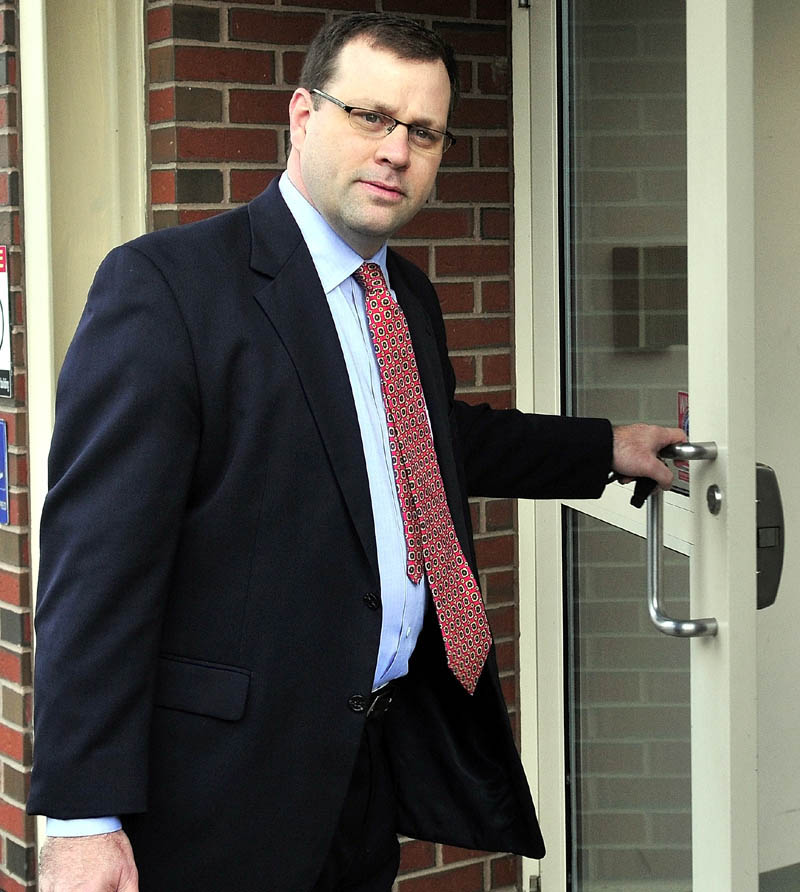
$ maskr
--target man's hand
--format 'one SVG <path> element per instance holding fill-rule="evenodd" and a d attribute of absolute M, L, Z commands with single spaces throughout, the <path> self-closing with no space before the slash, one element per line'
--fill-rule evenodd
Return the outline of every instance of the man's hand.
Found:
<path fill-rule="evenodd" d="M 687 438 L 680 428 L 668 428 L 640 423 L 615 427 L 613 431 L 613 470 L 623 482 L 629 482 L 635 478 L 645 477 L 655 480 L 663 490 L 671 486 L 673 478 L 672 471 L 656 455 L 664 447 L 674 443 L 685 442 Z"/>
<path fill-rule="evenodd" d="M 47 837 L 40 854 L 39 892 L 122 892 L 138 892 L 138 874 L 129 840 L 122 830 L 109 833 L 79 837 Z"/>

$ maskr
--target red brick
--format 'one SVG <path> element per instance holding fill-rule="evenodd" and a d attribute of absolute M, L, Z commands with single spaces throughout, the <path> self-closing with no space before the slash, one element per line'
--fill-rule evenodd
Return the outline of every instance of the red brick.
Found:
<path fill-rule="evenodd" d="M 498 670 L 501 672 L 516 672 L 517 660 L 516 642 L 512 640 L 496 643 L 495 647 Z"/>
<path fill-rule="evenodd" d="M 230 120 L 234 123 L 265 123 L 288 124 L 288 107 L 292 94 L 288 91 L 277 91 L 230 90 Z"/>
<path fill-rule="evenodd" d="M 508 51 L 508 38 L 506 25 L 488 25 L 467 23 L 437 22 L 435 26 L 440 35 L 452 46 L 457 54 L 469 55 L 502 56 L 506 55 Z"/>
<path fill-rule="evenodd" d="M 419 267 L 425 274 L 429 273 L 430 254 L 427 246 L 421 246 L 402 245 L 394 247 L 401 255 Z"/>
<path fill-rule="evenodd" d="M 3 723 L 0 723 L 0 752 L 21 763 L 24 759 L 26 751 L 25 738 L 25 732 L 18 729 L 14 729 Z"/>
<path fill-rule="evenodd" d="M 325 5 L 325 9 L 336 9 L 358 11 L 373 11 L 375 7 L 373 0 L 328 0 Z M 283 0 L 282 6 L 305 6 L 309 5 L 307 0 Z"/>
<path fill-rule="evenodd" d="M 457 60 L 457 66 L 459 78 L 460 95 L 462 96 L 472 92 L 473 70 L 472 60 Z"/>
<path fill-rule="evenodd" d="M 27 399 L 27 377 L 25 372 L 23 371 L 16 370 L 13 375 L 13 394 L 14 401 L 18 404 L 23 404 Z"/>
<path fill-rule="evenodd" d="M 205 209 L 180 210 L 178 213 L 178 223 L 181 224 L 196 222 L 212 217 L 224 211 L 225 208 L 209 208 Z"/>
<path fill-rule="evenodd" d="M 174 87 L 168 87 L 168 88 L 149 91 L 149 122 L 156 123 L 173 120 L 175 119 L 175 94 Z"/>
<path fill-rule="evenodd" d="M 459 103 L 453 117 L 453 128 L 506 129 L 509 125 L 509 108 L 506 99 L 482 98 L 475 98 L 463 97 Z"/>
<path fill-rule="evenodd" d="M 442 871 L 432 874 L 399 880 L 398 887 L 399 892 L 480 892 L 483 888 L 483 863 L 475 863 L 470 865 Z"/>
<path fill-rule="evenodd" d="M 479 850 L 466 849 L 449 845 L 442 845 L 442 858 L 443 864 L 448 865 L 475 859 L 488 857 L 490 853 L 485 851 Z"/>
<path fill-rule="evenodd" d="M 148 70 L 151 83 L 173 80 L 175 75 L 175 48 L 170 45 L 150 49 L 148 53 Z"/>
<path fill-rule="evenodd" d="M 177 142 L 177 129 L 173 126 L 168 127 L 163 127 L 150 130 L 150 140 L 151 162 L 156 163 L 164 163 L 176 160 Z"/>
<path fill-rule="evenodd" d="M 460 399 L 471 404 L 476 405 L 485 403 L 497 409 L 507 409 L 513 407 L 512 391 L 509 389 L 505 390 L 489 390 L 465 391 L 459 395 Z"/>
<path fill-rule="evenodd" d="M 511 359 L 510 354 L 494 354 L 482 356 L 482 383 L 489 386 L 500 385 L 511 385 Z"/>
<path fill-rule="evenodd" d="M 482 208 L 480 214 L 480 237 L 487 239 L 500 239 L 509 240 L 511 232 L 511 215 L 508 209 Z"/>
<path fill-rule="evenodd" d="M 18 167 L 18 137 L 16 133 L 8 133 L 6 134 L 0 134 L 0 167 Z"/>
<path fill-rule="evenodd" d="M 176 191 L 175 170 L 153 170 L 151 173 L 151 199 L 153 204 L 173 204 L 176 200 Z"/>
<path fill-rule="evenodd" d="M 473 235 L 473 215 L 470 209 L 423 208 L 397 235 L 401 238 L 467 238 Z"/>
<path fill-rule="evenodd" d="M 450 360 L 455 373 L 457 386 L 461 387 L 468 386 L 474 386 L 475 382 L 475 369 L 476 367 L 475 358 L 471 356 L 451 356 Z"/>
<path fill-rule="evenodd" d="M 463 172 L 442 171 L 439 175 L 437 183 L 437 196 L 439 200 L 447 202 L 481 202 L 508 203 L 510 194 L 510 178 L 508 173 L 502 172 L 475 172 L 471 171 Z"/>
<path fill-rule="evenodd" d="M 27 439 L 27 418 L 25 414 L 0 411 L 0 420 L 4 420 L 7 425 L 7 435 L 9 445 L 20 446 L 25 446 Z"/>
<path fill-rule="evenodd" d="M 16 45 L 16 19 L 13 10 L 8 10 L 0 14 L 0 44 L 12 45 Z"/>
<path fill-rule="evenodd" d="M 480 19 L 503 20 L 505 11 L 504 7 L 495 0 L 478 0 L 477 9 L 477 17 Z"/>
<path fill-rule="evenodd" d="M 517 884 L 520 873 L 521 865 L 519 859 L 511 855 L 491 860 L 491 887 L 493 890 L 505 887 L 511 887 L 518 888 Z"/>
<path fill-rule="evenodd" d="M 517 680 L 515 676 L 511 675 L 501 678 L 501 688 L 508 708 L 512 708 L 516 706 L 517 702 Z"/>
<path fill-rule="evenodd" d="M 433 843 L 414 840 L 410 840 L 401 844 L 399 873 L 423 869 L 435 866 L 435 846 Z"/>
<path fill-rule="evenodd" d="M 284 81 L 287 84 L 294 85 L 298 84 L 305 55 L 304 52 L 285 51 L 281 53 L 283 69 Z"/>
<path fill-rule="evenodd" d="M 449 246 L 439 246 L 435 247 L 436 268 L 437 276 L 459 275 L 485 275 L 508 274 L 510 266 L 510 249 L 507 245 L 484 244 Z"/>
<path fill-rule="evenodd" d="M 505 638 L 516 638 L 517 634 L 516 621 L 516 609 L 512 606 L 506 606 L 504 607 L 487 607 L 487 613 L 493 634 L 496 639 Z"/>
<path fill-rule="evenodd" d="M 481 283 L 481 307 L 484 312 L 508 312 L 511 308 L 510 286 L 508 281 L 487 281 Z"/>
<path fill-rule="evenodd" d="M 209 47 L 177 46 L 175 50 L 175 76 L 177 80 L 236 82 L 262 84 L 274 83 L 274 56 L 273 52 L 239 48 L 233 49 Z"/>
<path fill-rule="evenodd" d="M 29 510 L 27 493 L 11 493 L 9 500 L 9 518 L 11 525 L 18 526 L 24 526 L 28 524 L 29 518 Z"/>
<path fill-rule="evenodd" d="M 509 67 L 507 58 L 499 58 L 486 63 L 478 63 L 478 86 L 481 93 L 488 94 L 500 94 L 507 96 L 509 92 Z"/>
<path fill-rule="evenodd" d="M 0 887 L 2 888 L 2 892 L 31 892 L 32 887 L 21 884 L 15 879 L 11 877 L 4 871 L 0 871 Z M 33 832 L 31 828 L 31 833 Z"/>
<path fill-rule="evenodd" d="M 492 167 L 509 167 L 510 157 L 510 145 L 508 137 L 504 136 L 481 136 L 478 140 L 478 147 L 479 163 L 481 168 Z"/>
<path fill-rule="evenodd" d="M 9 463 L 9 481 L 11 485 L 20 486 L 27 486 L 29 481 L 28 471 L 29 467 L 27 455 L 15 453 L 9 453 L 8 459 Z"/>
<path fill-rule="evenodd" d="M 479 567 L 484 568 L 514 564 L 515 554 L 515 540 L 513 535 L 502 535 L 475 539 L 476 556 Z"/>
<path fill-rule="evenodd" d="M 450 16 L 462 18 L 470 18 L 470 0 L 383 0 L 383 10 L 387 12 L 397 12 L 408 15 L 420 14 Z"/>
<path fill-rule="evenodd" d="M 0 648 L 0 677 L 18 684 L 29 684 L 31 680 L 30 666 L 31 662 L 30 654 L 26 652 L 19 653 L 10 651 L 4 648 Z"/>
<path fill-rule="evenodd" d="M 277 162 L 277 133 L 272 129 L 210 128 L 177 128 L 177 153 L 180 160 L 256 161 Z"/>
<path fill-rule="evenodd" d="M 17 83 L 17 59 L 15 54 L 8 53 L 7 72 L 7 79 L 6 83 L 11 86 L 15 86 Z"/>
<path fill-rule="evenodd" d="M 495 531 L 512 529 L 514 521 L 514 502 L 509 499 L 492 499 L 486 501 L 485 506 L 486 527 L 487 531 Z"/>
<path fill-rule="evenodd" d="M 472 166 L 473 148 L 473 138 L 468 134 L 461 134 L 454 132 L 456 138 L 456 142 L 444 155 L 442 161 L 442 167 L 446 169 L 449 167 L 468 167 Z"/>
<path fill-rule="evenodd" d="M 230 14 L 230 39 L 275 44 L 308 44 L 325 22 L 324 14 L 273 12 L 245 9 L 233 9 Z"/>
<path fill-rule="evenodd" d="M 22 281 L 22 254 L 20 250 L 14 251 L 13 249 L 9 254 L 9 269 L 10 281 L 13 286 L 20 286 Z M 19 312 L 14 315 L 14 320 L 20 324 L 24 324 L 24 313 Z"/>
<path fill-rule="evenodd" d="M 245 170 L 232 170 L 230 176 L 231 198 L 233 202 L 247 202 L 263 191 L 275 177 L 280 176 L 280 171 L 274 170 Z"/>
<path fill-rule="evenodd" d="M 475 347 L 506 346 L 510 344 L 510 320 L 506 317 L 476 317 L 465 319 L 445 319 L 449 349 L 454 350 L 467 349 Z"/>
<path fill-rule="evenodd" d="M 17 119 L 16 110 L 16 98 L 14 94 L 9 94 L 4 96 L 0 96 L 0 127 L 15 127 Z"/>
<path fill-rule="evenodd" d="M 147 14 L 147 38 L 149 44 L 170 37 L 172 33 L 172 9 L 169 7 L 160 7 L 162 8 L 150 9 Z"/>
<path fill-rule="evenodd" d="M 4 569 L 0 571 L 0 601 L 18 606 L 28 606 L 30 603 L 30 576 L 28 572 L 16 573 L 10 570 Z"/>
<path fill-rule="evenodd" d="M 0 173 L 0 205 L 10 205 L 10 188 L 9 173 Z"/>
<path fill-rule="evenodd" d="M 475 305 L 474 285 L 470 282 L 443 282 L 436 285 L 436 290 L 443 313 L 470 313 L 474 311 Z"/>

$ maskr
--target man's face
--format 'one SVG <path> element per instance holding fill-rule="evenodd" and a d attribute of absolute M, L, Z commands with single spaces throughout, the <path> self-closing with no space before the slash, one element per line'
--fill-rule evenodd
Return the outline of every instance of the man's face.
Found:
<path fill-rule="evenodd" d="M 314 108 L 311 95 L 305 89 L 297 89 L 290 104 L 292 147 L 288 167 L 292 181 L 339 235 L 363 257 L 371 257 L 383 242 L 413 217 L 430 195 L 442 155 L 426 153 L 408 144 L 408 129 L 400 124 L 385 137 L 376 138 L 353 129 L 344 110 L 329 101 L 317 97 L 318 108 Z M 340 53 L 334 76 L 322 89 L 347 105 L 379 111 L 406 122 L 423 125 L 442 131 L 446 129 L 451 87 L 442 61 L 406 61 L 357 39 L 345 45 Z"/>

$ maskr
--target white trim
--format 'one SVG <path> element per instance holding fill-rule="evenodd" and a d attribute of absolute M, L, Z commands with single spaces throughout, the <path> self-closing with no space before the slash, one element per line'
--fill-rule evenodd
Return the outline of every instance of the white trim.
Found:
<path fill-rule="evenodd" d="M 560 339 L 557 294 L 559 274 L 556 8 L 554 0 L 535 0 L 530 9 L 517 9 L 512 18 L 513 79 L 514 84 L 515 334 L 518 407 L 544 413 L 559 412 Z M 561 642 L 561 525 L 559 504 L 519 502 L 520 644 L 520 708 L 523 763 L 534 792 L 547 847 L 557 855 L 540 863 L 526 858 L 523 865 L 524 884 L 541 870 L 544 888 L 549 888 L 544 874 L 563 867 L 557 853 L 566 847 L 565 828 L 560 813 L 548 811 L 548 804 L 563 798 L 564 759 L 562 698 L 563 672 L 559 659 L 552 659 L 554 641 Z"/>
<path fill-rule="evenodd" d="M 22 171 L 24 178 L 23 246 L 28 258 L 36 257 L 36 262 L 24 263 L 24 287 L 27 322 L 26 339 L 28 398 L 30 533 L 31 577 L 33 590 L 39 558 L 39 519 L 47 485 L 47 446 L 52 432 L 55 380 L 53 361 L 53 333 L 50 214 L 50 181 L 47 49 L 44 0 L 21 0 L 19 19 L 21 124 L 25 136 Z M 36 826 L 37 838 L 44 839 L 44 818 L 38 818 Z"/>
<path fill-rule="evenodd" d="M 142 5 L 125 0 L 59 0 L 57 14 L 48 23 L 47 0 L 21 0 L 19 19 L 22 151 L 22 173 L 24 180 L 24 251 L 28 393 L 31 576 L 34 590 L 39 560 L 39 520 L 47 488 L 47 458 L 53 426 L 57 370 L 81 309 L 95 264 L 113 245 L 142 233 L 146 227 L 147 191 L 144 26 Z M 93 158 L 83 153 L 74 134 L 101 149 Z M 82 35 L 80 53 L 75 54 L 74 34 Z M 37 837 L 44 839 L 44 820 L 37 822 Z M 83 78 L 89 89 L 76 88 L 75 77 Z M 58 140 L 57 152 L 50 152 L 51 140 Z M 61 66 L 67 66 L 71 76 L 64 78 Z"/>

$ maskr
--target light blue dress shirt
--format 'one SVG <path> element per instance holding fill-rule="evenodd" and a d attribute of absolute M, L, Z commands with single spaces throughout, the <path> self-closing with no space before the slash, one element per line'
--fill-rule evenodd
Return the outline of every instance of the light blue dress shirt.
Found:
<path fill-rule="evenodd" d="M 402 516 L 393 475 L 387 425 L 378 368 L 369 331 L 363 291 L 352 275 L 365 260 L 334 232 L 317 210 L 304 198 L 284 171 L 279 182 L 280 191 L 301 231 L 326 296 L 340 342 L 351 387 L 362 440 L 375 528 L 382 606 L 382 627 L 373 685 L 373 690 L 405 674 L 423 622 L 426 596 L 426 580 L 414 585 L 406 574 L 406 545 Z M 54 836 L 79 836 L 110 832 L 122 827 L 117 817 L 65 820 L 47 819 L 47 834 Z M 391 289 L 386 263 L 386 245 L 368 260 L 380 266 Z"/>

